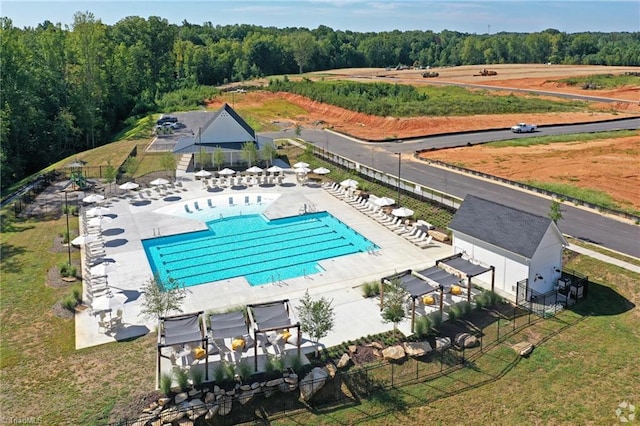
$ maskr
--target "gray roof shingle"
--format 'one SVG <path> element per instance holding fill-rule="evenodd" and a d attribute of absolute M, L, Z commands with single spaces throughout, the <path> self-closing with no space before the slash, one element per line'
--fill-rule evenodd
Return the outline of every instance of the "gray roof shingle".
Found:
<path fill-rule="evenodd" d="M 454 216 L 449 226 L 451 230 L 460 232 L 511 252 L 531 259 L 535 253 L 548 228 L 552 223 L 551 219 L 513 208 L 468 194 Z"/>

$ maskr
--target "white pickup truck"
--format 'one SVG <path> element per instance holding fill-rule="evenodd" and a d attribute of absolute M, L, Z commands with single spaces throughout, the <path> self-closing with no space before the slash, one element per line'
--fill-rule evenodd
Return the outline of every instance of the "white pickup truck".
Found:
<path fill-rule="evenodd" d="M 523 123 L 518 123 L 518 124 L 512 127 L 511 126 L 511 131 L 515 133 L 531 133 L 535 131 L 536 131 L 537 127 L 538 126 L 534 125 Z"/>

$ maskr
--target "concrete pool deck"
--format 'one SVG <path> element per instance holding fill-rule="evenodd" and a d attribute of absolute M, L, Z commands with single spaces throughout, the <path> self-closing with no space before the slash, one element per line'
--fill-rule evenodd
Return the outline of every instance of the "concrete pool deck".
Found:
<path fill-rule="evenodd" d="M 197 199 L 202 210 L 208 209 L 206 198 L 235 196 L 240 200 L 252 194 L 276 194 L 280 197 L 265 209 L 265 216 L 273 218 L 297 215 L 304 208 L 328 212 L 380 247 L 377 252 L 355 254 L 320 262 L 323 272 L 253 287 L 243 278 L 235 278 L 186 288 L 187 296 L 182 307 L 183 312 L 215 311 L 248 304 L 290 299 L 294 306 L 307 289 L 313 298 L 323 296 L 332 300 L 335 311 L 335 330 L 321 342 L 328 347 L 348 340 L 393 329 L 393 325 L 382 323 L 376 299 L 363 299 L 359 286 L 368 281 L 378 281 L 384 276 L 409 269 L 420 269 L 435 265 L 435 260 L 452 254 L 452 247 L 438 242 L 423 250 L 343 201 L 338 199 L 317 185 L 298 186 L 294 174 L 286 174 L 285 185 L 247 188 L 227 188 L 210 193 L 199 181 L 193 180 L 193 173 L 180 178 L 184 189 L 151 200 L 132 202 L 126 199 L 110 199 L 105 204 L 113 221 L 103 226 L 106 256 L 117 263 L 117 267 L 108 274 L 108 283 L 113 293 L 122 293 L 128 298 L 122 306 L 124 325 L 111 334 L 98 331 L 98 317 L 88 308 L 76 313 L 76 348 L 80 349 L 143 335 L 157 328 L 157 321 L 145 321 L 140 315 L 143 297 L 140 291 L 142 284 L 153 276 L 142 246 L 141 239 L 202 230 L 207 228 L 196 216 L 162 214 L 157 211 L 171 205 L 193 204 Z M 409 335 L 410 324 L 408 320 L 400 324 L 400 330 Z"/>

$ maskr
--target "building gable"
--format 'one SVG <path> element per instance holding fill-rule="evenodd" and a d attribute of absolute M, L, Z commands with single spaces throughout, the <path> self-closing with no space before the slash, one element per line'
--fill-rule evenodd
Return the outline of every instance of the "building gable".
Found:
<path fill-rule="evenodd" d="M 479 240 L 529 259 L 533 257 L 539 245 L 550 226 L 556 226 L 550 219 L 490 201 L 468 194 L 448 227 L 453 231 L 468 235 Z"/>
<path fill-rule="evenodd" d="M 196 138 L 196 144 L 210 144 L 235 143 L 255 142 L 256 138 L 254 130 L 227 104 L 225 103 L 202 128 L 200 136 Z"/>

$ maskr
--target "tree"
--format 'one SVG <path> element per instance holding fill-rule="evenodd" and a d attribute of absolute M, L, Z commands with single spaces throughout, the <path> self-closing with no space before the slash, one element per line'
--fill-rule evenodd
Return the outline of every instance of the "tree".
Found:
<path fill-rule="evenodd" d="M 111 190 L 111 186 L 115 181 L 117 176 L 117 172 L 116 168 L 112 165 L 111 165 L 110 161 L 107 161 L 107 164 L 103 173 L 104 178 L 105 182 L 109 184 L 109 193 Z"/>
<path fill-rule="evenodd" d="M 251 167 L 256 161 L 258 157 L 258 151 L 255 142 L 247 142 L 242 145 L 241 153 L 241 157 L 247 162 L 248 167 Z"/>
<path fill-rule="evenodd" d="M 270 143 L 264 144 L 260 151 L 260 155 L 263 160 L 267 161 L 268 166 L 272 166 L 272 161 L 278 154 L 277 150 L 274 144 Z"/>
<path fill-rule="evenodd" d="M 318 346 L 319 340 L 327 336 L 334 326 L 334 320 L 335 314 L 332 306 L 332 302 L 324 297 L 314 301 L 310 296 L 308 290 L 300 300 L 300 305 L 296 308 L 301 325 L 301 331 L 308 334 L 316 344 L 316 357 L 318 354 Z"/>
<path fill-rule="evenodd" d="M 294 135 L 295 133 L 296 138 L 300 138 L 301 136 L 302 127 L 301 126 L 298 122 L 295 126 L 294 131 Z"/>
<path fill-rule="evenodd" d="M 139 315 L 147 319 L 156 319 L 167 315 L 172 312 L 182 313 L 181 306 L 186 296 L 186 293 L 178 281 L 169 278 L 164 282 L 157 274 L 147 280 L 142 287 L 142 291 L 144 298 L 141 311 Z"/>
<path fill-rule="evenodd" d="M 175 156 L 171 153 L 166 153 L 162 155 L 161 161 L 161 165 L 163 169 L 167 171 L 168 174 L 172 177 L 174 176 L 176 167 L 176 160 Z"/>
<path fill-rule="evenodd" d="M 308 65 L 317 48 L 317 44 L 315 39 L 309 32 L 299 32 L 292 34 L 289 38 L 289 45 L 295 61 L 298 65 L 300 74 L 302 74 L 304 67 Z"/>
<path fill-rule="evenodd" d="M 548 217 L 556 224 L 557 224 L 559 220 L 563 219 L 562 211 L 561 206 L 562 204 L 558 201 L 554 199 L 551 204 L 549 214 L 548 212 Z"/>
<path fill-rule="evenodd" d="M 397 325 L 404 319 L 406 315 L 404 306 L 406 297 L 405 289 L 401 286 L 399 278 L 394 278 L 384 283 L 384 296 L 382 306 L 382 318 L 385 323 L 391 322 L 394 326 L 394 338 L 397 330 Z"/>
<path fill-rule="evenodd" d="M 217 167 L 218 171 L 220 171 L 220 168 L 223 163 L 224 165 L 225 159 L 225 155 L 221 148 L 217 147 L 214 151 L 212 155 L 213 164 Z"/>

